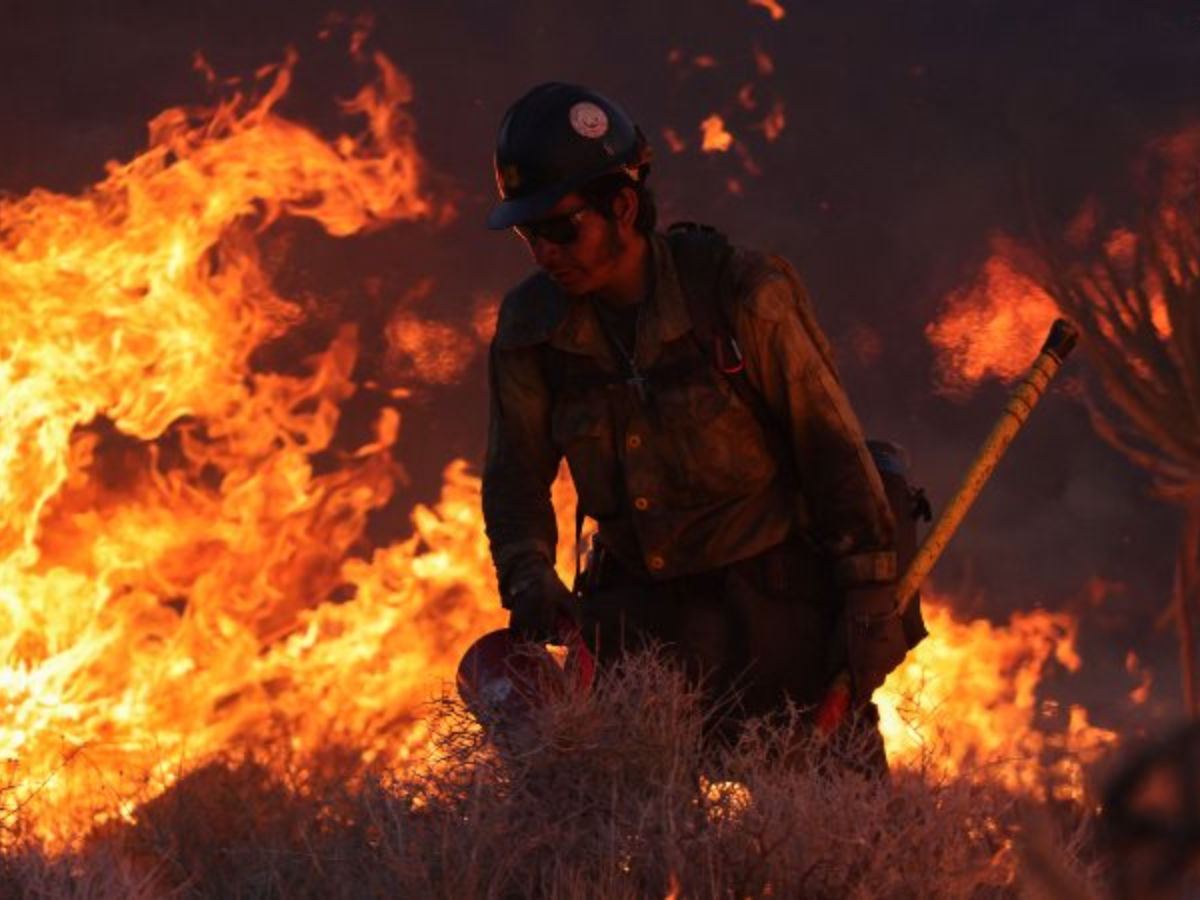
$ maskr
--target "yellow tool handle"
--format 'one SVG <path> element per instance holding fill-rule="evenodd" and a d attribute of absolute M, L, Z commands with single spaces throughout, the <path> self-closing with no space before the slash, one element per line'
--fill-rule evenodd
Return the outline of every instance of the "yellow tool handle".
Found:
<path fill-rule="evenodd" d="M 994 426 L 957 489 L 945 507 L 897 586 L 897 604 L 902 615 L 916 595 L 922 582 L 936 563 L 1008 447 L 1039 401 L 1065 359 L 1075 347 L 1079 334 L 1077 328 L 1065 319 L 1058 319 L 1054 323 L 1042 349 L 1026 376 L 1011 392 L 1003 414 Z"/>
<path fill-rule="evenodd" d="M 1079 333 L 1076 327 L 1066 319 L 1058 319 L 1054 323 L 1041 350 L 1024 379 L 1011 392 L 1002 416 L 991 431 L 958 488 L 945 507 L 897 586 L 897 615 L 902 615 L 916 596 L 922 582 L 938 560 L 1011 442 L 1043 395 L 1048 385 L 1078 341 Z M 828 736 L 840 726 L 850 708 L 851 679 L 848 671 L 842 670 L 834 679 L 817 711 L 817 727 L 820 734 Z"/>

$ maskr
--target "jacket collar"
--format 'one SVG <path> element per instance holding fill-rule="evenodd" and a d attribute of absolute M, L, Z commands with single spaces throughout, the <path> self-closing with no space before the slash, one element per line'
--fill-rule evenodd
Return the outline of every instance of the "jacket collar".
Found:
<path fill-rule="evenodd" d="M 692 328 L 674 259 L 666 237 L 660 233 L 654 233 L 649 240 L 651 259 L 651 287 L 642 313 L 636 359 L 643 368 L 653 365 L 660 355 L 662 344 L 679 339 Z M 588 355 L 600 359 L 611 359 L 611 353 L 592 304 L 601 302 L 592 296 L 567 298 L 568 312 L 551 336 L 549 344 L 564 351 Z"/>

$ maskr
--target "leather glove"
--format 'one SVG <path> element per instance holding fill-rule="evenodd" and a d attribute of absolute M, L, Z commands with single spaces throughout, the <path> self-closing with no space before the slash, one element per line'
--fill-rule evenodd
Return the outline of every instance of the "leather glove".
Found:
<path fill-rule="evenodd" d="M 567 588 L 548 561 L 539 556 L 522 563 L 509 578 L 509 586 L 504 596 L 505 605 L 510 611 L 509 627 L 520 639 L 543 643 L 559 643 L 563 640 L 562 627 L 564 619 L 578 627 L 579 615 L 576 596 Z"/>
<path fill-rule="evenodd" d="M 859 704 L 869 702 L 874 691 L 883 684 L 886 678 L 905 658 L 908 648 L 904 627 L 897 608 L 895 584 L 883 585 L 867 585 L 845 589 L 843 624 L 845 640 L 846 663 L 851 676 L 854 700 Z"/>

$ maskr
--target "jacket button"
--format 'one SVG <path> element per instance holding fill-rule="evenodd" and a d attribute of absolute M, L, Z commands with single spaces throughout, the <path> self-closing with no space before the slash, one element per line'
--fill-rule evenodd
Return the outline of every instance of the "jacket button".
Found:
<path fill-rule="evenodd" d="M 661 571 L 665 568 L 666 563 L 663 557 L 656 555 L 650 557 L 648 561 L 650 569 L 653 571 Z"/>
<path fill-rule="evenodd" d="M 631 449 L 638 449 L 642 444 L 642 439 L 640 435 L 636 434 L 630 434 L 627 438 L 627 447 Z"/>
<path fill-rule="evenodd" d="M 634 499 L 634 506 L 636 510 L 644 512 L 650 507 L 650 501 L 645 497 L 638 497 Z"/>

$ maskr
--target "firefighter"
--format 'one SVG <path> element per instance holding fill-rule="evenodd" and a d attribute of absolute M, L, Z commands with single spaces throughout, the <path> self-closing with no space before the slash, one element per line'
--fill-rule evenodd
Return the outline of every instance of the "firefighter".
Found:
<path fill-rule="evenodd" d="M 490 229 L 513 229 L 524 241 L 538 270 L 504 297 L 489 355 L 490 425 L 483 481 L 483 512 L 511 630 L 533 641 L 554 641 L 564 621 L 579 623 L 602 663 L 646 641 L 664 647 L 722 703 L 721 734 L 732 738 L 744 718 L 817 705 L 836 671 L 849 671 L 855 705 L 877 736 L 870 697 L 908 650 L 895 602 L 894 520 L 878 473 L 800 281 L 786 261 L 738 247 L 703 229 L 661 232 L 649 187 L 650 149 L 635 121 L 604 95 L 577 85 L 547 82 L 515 101 L 502 120 L 494 157 L 500 200 L 487 219 Z M 556 522 L 549 489 L 565 456 L 583 512 L 599 525 L 583 600 L 555 573 Z"/>

